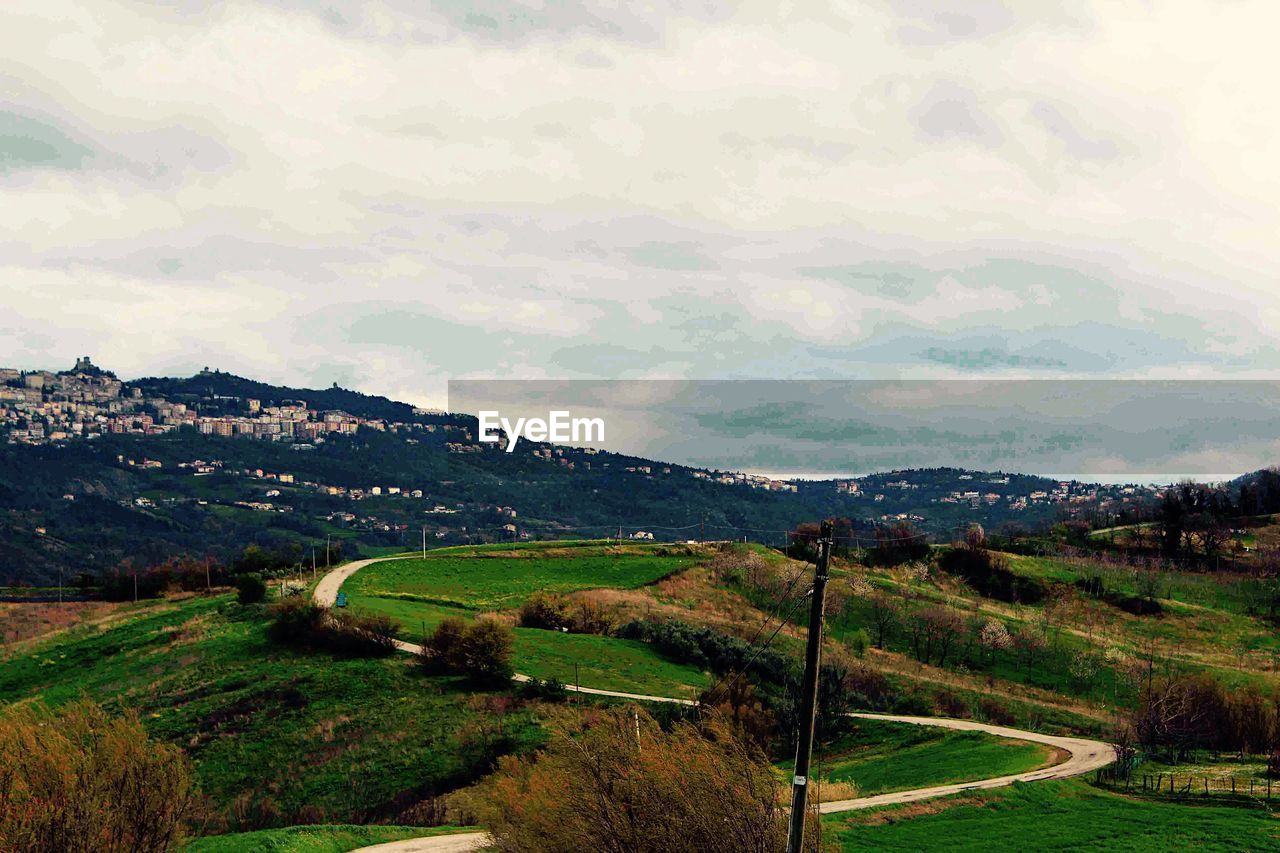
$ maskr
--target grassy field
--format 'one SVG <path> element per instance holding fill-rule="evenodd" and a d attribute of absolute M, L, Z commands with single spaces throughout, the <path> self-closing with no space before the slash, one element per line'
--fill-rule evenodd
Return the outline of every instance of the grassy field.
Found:
<path fill-rule="evenodd" d="M 1227 807 L 1180 805 L 1136 800 L 1098 790 L 1078 780 L 1027 784 L 894 807 L 828 816 L 823 819 L 824 837 L 836 841 L 843 850 L 929 851 L 1053 850 L 1164 853 L 1174 850 L 1262 851 L 1280 849 L 1280 824 L 1266 812 Z"/>
<path fill-rule="evenodd" d="M 697 559 L 687 553 L 669 554 L 665 546 L 635 545 L 612 546 L 598 541 L 523 543 L 519 545 L 460 546 L 427 553 L 429 557 L 388 561 L 362 569 L 343 584 L 352 608 L 390 616 L 401 625 L 400 637 L 417 642 L 446 617 L 474 618 L 480 612 L 513 608 L 537 590 L 562 593 L 598 588 L 635 589 L 693 565 Z M 682 696 L 690 696 L 706 685 L 706 676 L 695 668 L 667 661 L 643 643 L 608 637 L 519 628 L 516 632 L 516 667 L 519 672 L 543 679 L 553 678 L 594 688 Z"/>
<path fill-rule="evenodd" d="M 460 831 L 455 827 L 420 828 L 416 827 L 342 825 L 311 825 L 207 837 L 194 840 L 184 848 L 184 853 L 344 853 L 367 846 L 406 839 L 436 836 Z"/>
<path fill-rule="evenodd" d="M 534 593 L 540 591 L 563 593 L 602 587 L 630 589 L 639 587 L 692 565 L 692 558 L 649 554 L 600 554 L 549 556 L 462 555 L 392 560 L 374 564 L 352 576 L 343 586 L 354 603 L 369 598 L 399 599 L 481 610 L 515 607 Z"/>
<path fill-rule="evenodd" d="M 516 668 L 524 674 L 545 679 L 556 678 L 567 684 L 574 684 L 576 676 L 583 687 L 691 698 L 709 685 L 709 676 L 690 666 L 671 662 L 661 657 L 646 644 L 636 641 L 592 635 L 566 634 L 536 629 L 516 629 Z"/>
<path fill-rule="evenodd" d="M 858 720 L 856 731 L 821 747 L 821 778 L 828 781 L 855 783 L 860 796 L 968 781 L 1029 771 L 1054 761 L 1054 751 L 1047 746 L 995 737 L 981 732 L 968 732 L 869 720 Z"/>
<path fill-rule="evenodd" d="M 103 630 L 79 628 L 13 657 L 0 666 L 0 704 L 39 697 L 53 706 L 85 694 L 113 710 L 136 708 L 151 734 L 183 746 L 193 758 L 202 788 L 222 810 L 240 798 L 287 818 L 305 806 L 320 809 L 325 819 L 348 820 L 394 815 L 397 805 L 465 784 L 486 770 L 495 752 L 529 749 L 541 740 L 541 733 L 529 711 L 510 712 L 499 722 L 487 704 L 495 694 L 476 693 L 453 679 L 420 677 L 402 657 L 379 660 L 338 659 L 324 654 L 296 653 L 270 643 L 265 635 L 267 620 L 261 607 L 240 607 L 227 595 L 173 602 L 153 602 L 129 619 L 112 623 Z"/>

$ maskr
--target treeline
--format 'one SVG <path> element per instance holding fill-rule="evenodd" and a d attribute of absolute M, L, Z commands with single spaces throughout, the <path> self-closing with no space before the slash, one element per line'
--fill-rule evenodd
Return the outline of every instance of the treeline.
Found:
<path fill-rule="evenodd" d="M 83 572 L 73 585 L 87 591 L 96 589 L 104 600 L 115 601 L 156 598 L 170 592 L 187 591 L 202 591 L 234 584 L 238 578 L 248 575 L 269 579 L 287 576 L 309 568 L 302 560 L 302 546 L 297 543 L 288 543 L 272 548 L 250 545 L 229 563 L 220 562 L 209 556 L 202 558 L 187 556 L 172 557 L 154 565 L 139 567 L 129 558 L 98 578 Z M 331 545 L 329 559 L 335 564 L 344 558 L 344 545 L 339 541 Z"/>
<path fill-rule="evenodd" d="M 1186 760 L 1196 750 L 1209 750 L 1247 755 L 1269 754 L 1273 770 L 1280 770 L 1280 694 L 1274 688 L 1265 690 L 1256 685 L 1229 688 L 1209 673 L 1191 673 L 1149 678 L 1143 686 L 1136 706 L 1117 737 L 1122 750 L 1134 743 L 1151 755 L 1160 756 L 1173 763 Z"/>

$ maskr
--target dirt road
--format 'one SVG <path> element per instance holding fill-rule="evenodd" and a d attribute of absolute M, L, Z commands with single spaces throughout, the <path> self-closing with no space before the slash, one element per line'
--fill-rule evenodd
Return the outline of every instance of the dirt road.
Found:
<path fill-rule="evenodd" d="M 821 813 L 828 814 L 912 802 L 978 789 L 996 788 L 1020 782 L 1071 778 L 1108 765 L 1115 759 L 1114 749 L 1106 743 L 1082 738 L 1056 736 L 958 719 L 863 713 L 852 713 L 853 717 L 969 731 L 978 731 L 1000 737 L 1045 744 L 1065 751 L 1069 758 L 1055 765 L 1024 773 L 947 785 L 922 788 L 820 804 Z M 358 853 L 457 853 L 481 848 L 487 841 L 487 833 L 471 832 L 431 838 L 412 839 L 362 848 Z M 385 557 L 349 563 L 331 571 L 317 585 L 313 597 L 318 604 L 331 607 L 343 582 L 357 571 Z M 580 693 L 654 702 L 694 704 L 686 699 L 585 688 L 580 688 Z M 399 640 L 396 646 L 410 653 L 420 652 L 420 646 Z M 517 674 L 515 680 L 526 681 L 529 677 Z"/>

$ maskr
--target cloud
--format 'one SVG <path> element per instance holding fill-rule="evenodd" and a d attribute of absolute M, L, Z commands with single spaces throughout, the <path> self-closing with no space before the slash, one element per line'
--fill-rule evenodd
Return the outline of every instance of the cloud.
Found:
<path fill-rule="evenodd" d="M 1073 17 L 1033 2 L 808 4 L 368 3 L 229 2 L 212 5 L 50 1 L 0 11 L 8 48 L 0 64 L 0 286 L 8 314 L 0 363 L 49 367 L 85 350 L 125 375 L 218 366 L 291 382 L 339 379 L 429 402 L 452 374 L 727 377 L 1189 373 L 1265 375 L 1280 369 L 1280 264 L 1274 259 L 1280 118 L 1255 107 L 1269 98 L 1268 5 L 1192 2 L 1154 9 L 1140 21 L 1101 7 Z"/>
<path fill-rule="evenodd" d="M 33 117 L 5 111 L 0 113 L 0 173 L 31 168 L 77 169 L 94 154 L 91 149 L 73 139 L 61 128 Z"/>
<path fill-rule="evenodd" d="M 998 147 L 1003 141 L 1003 134 L 997 125 L 984 113 L 975 93 L 953 82 L 948 81 L 935 84 L 912 112 L 912 119 L 920 135 L 927 140 L 944 141 L 959 138 L 965 138 L 989 147 Z"/>

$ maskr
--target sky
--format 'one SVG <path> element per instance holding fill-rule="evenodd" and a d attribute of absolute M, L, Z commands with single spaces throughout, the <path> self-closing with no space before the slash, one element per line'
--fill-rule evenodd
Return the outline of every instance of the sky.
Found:
<path fill-rule="evenodd" d="M 506 445 L 507 452 L 527 452 L 530 435 L 517 419 L 537 418 L 549 423 L 558 411 L 561 434 L 547 440 L 711 469 L 740 470 L 786 478 L 829 479 L 916 468 L 959 467 L 972 470 L 1035 473 L 1062 479 L 1118 483 L 1220 482 L 1273 465 L 1280 452 L 1279 382 L 1251 380 L 966 380 L 597 380 L 452 380 L 448 387 L 453 410 L 486 419 L 492 435 L 499 429 L 516 439 Z M 572 435 L 573 419 L 582 419 L 577 438 Z"/>
<path fill-rule="evenodd" d="M 62 369 L 84 354 L 126 378 L 215 368 L 300 387 L 338 384 L 423 404 L 443 405 L 448 379 L 1146 377 L 1280 377 L 1280 204 L 1280 110 L 1274 109 L 1276 4 L 1240 0 L 1052 4 L 1034 0 L 867 0 L 863 2 L 623 2 L 455 0 L 340 3 L 43 0 L 0 7 L 0 366 Z"/>

